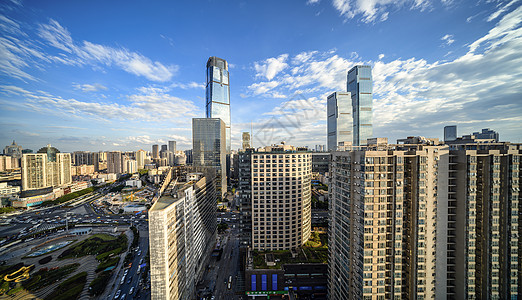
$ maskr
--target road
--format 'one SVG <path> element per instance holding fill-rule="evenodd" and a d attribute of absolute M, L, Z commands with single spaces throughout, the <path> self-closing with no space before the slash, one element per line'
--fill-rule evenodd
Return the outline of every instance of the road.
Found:
<path fill-rule="evenodd" d="M 145 263 L 145 257 L 149 248 L 148 239 L 148 227 L 146 221 L 142 224 L 138 225 L 140 236 L 138 245 L 140 246 L 136 250 L 130 249 L 131 253 L 133 253 L 132 265 L 130 269 L 122 268 L 120 270 L 116 276 L 114 287 L 110 292 L 110 297 L 107 299 L 115 299 L 115 295 L 120 291 L 120 295 L 117 299 L 121 299 L 124 294 L 126 299 L 144 299 L 142 300 L 150 299 L 150 289 L 146 289 L 147 283 L 142 280 L 142 269 L 138 274 L 138 269 L 140 262 Z M 123 284 L 121 284 L 121 280 L 124 274 L 125 270 L 128 270 Z M 129 294 L 132 287 L 134 287 L 133 294 Z M 140 281 L 142 282 L 140 286 Z"/>
<path fill-rule="evenodd" d="M 218 236 L 223 250 L 222 255 L 220 260 L 216 261 L 213 257 L 210 262 L 210 269 L 204 275 L 202 282 L 198 286 L 198 290 L 209 289 L 211 293 L 217 300 L 240 299 L 236 293 L 238 290 L 238 279 L 240 279 L 240 272 L 239 265 L 240 261 L 239 252 L 239 243 L 238 212 L 227 212 L 223 213 L 218 213 L 218 218 L 230 225 L 229 229 L 224 233 Z M 228 282 L 231 275 L 232 279 L 230 289 L 228 287 Z"/>

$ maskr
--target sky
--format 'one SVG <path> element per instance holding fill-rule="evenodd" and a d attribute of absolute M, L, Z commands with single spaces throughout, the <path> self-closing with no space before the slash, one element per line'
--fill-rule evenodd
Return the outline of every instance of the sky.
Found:
<path fill-rule="evenodd" d="M 389 0 L 229 1 L 47 1 L 3 0 L 0 5 L 0 147 L 15 141 L 25 148 L 36 150 L 50 143 L 62 151 L 151 150 L 151 144 L 166 144 L 168 140 L 177 140 L 178 149 L 191 149 L 191 118 L 205 116 L 205 65 L 211 55 L 229 61 L 231 99 L 232 149 L 240 148 L 242 131 L 253 131 L 253 145 L 257 147 L 282 142 L 299 146 L 326 145 L 326 97 L 334 91 L 346 91 L 346 72 L 354 66 L 363 64 L 372 66 L 374 85 L 373 103 L 374 137 L 388 137 L 390 142 L 410 136 L 442 138 L 444 125 L 458 125 L 458 135 L 470 134 L 483 128 L 497 130 L 502 141 L 522 142 L 522 1 Z"/>

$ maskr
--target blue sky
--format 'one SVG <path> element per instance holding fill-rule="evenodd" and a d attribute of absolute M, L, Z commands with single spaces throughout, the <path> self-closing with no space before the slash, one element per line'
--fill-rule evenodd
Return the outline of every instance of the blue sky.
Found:
<path fill-rule="evenodd" d="M 444 125 L 458 125 L 459 136 L 488 127 L 500 132 L 501 139 L 522 143 L 522 1 L 378 0 L 264 1 L 118 1 L 2 1 L 0 13 L 0 145 L 7 145 L 14 139 L 25 148 L 37 149 L 49 143 L 64 151 L 87 150 L 149 150 L 152 144 L 175 140 L 181 149 L 191 149 L 191 117 L 204 117 L 204 95 L 205 65 L 209 56 L 217 56 L 228 60 L 230 67 L 232 124 L 232 146 L 239 149 L 241 133 L 253 127 L 255 146 L 285 141 L 297 145 L 326 144 L 326 96 L 335 91 L 346 91 L 346 71 L 357 64 L 369 64 L 373 67 L 374 85 L 374 136 L 396 139 L 414 135 L 441 138 Z"/>

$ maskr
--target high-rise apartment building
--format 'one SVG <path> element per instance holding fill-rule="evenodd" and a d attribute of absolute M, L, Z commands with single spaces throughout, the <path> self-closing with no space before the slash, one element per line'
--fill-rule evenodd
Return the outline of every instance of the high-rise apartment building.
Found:
<path fill-rule="evenodd" d="M 329 201 L 330 222 L 329 227 L 329 271 L 328 294 L 330 299 L 446 299 L 447 288 L 446 267 L 448 198 L 446 183 L 448 179 L 448 146 L 438 145 L 438 140 L 415 139 L 401 141 L 405 144 L 388 145 L 371 138 L 367 147 L 351 151 L 333 152 L 330 170 Z"/>
<path fill-rule="evenodd" d="M 137 166 L 138 170 L 143 169 L 144 169 L 146 154 L 147 153 L 143 150 L 141 149 L 137 151 L 136 150 L 135 158 L 136 156 Z"/>
<path fill-rule="evenodd" d="M 256 150 L 252 149 L 239 153 L 239 191 L 241 218 L 240 222 L 241 242 L 243 246 L 249 246 L 255 250 L 288 250 L 300 247 L 309 239 L 311 232 L 311 153 L 302 148 L 297 148 L 287 145 L 278 145 L 261 148 Z"/>
<path fill-rule="evenodd" d="M 371 138 L 373 134 L 373 116 L 372 75 L 372 71 L 371 66 L 361 65 L 363 66 L 356 66 L 348 71 L 347 80 L 347 92 L 351 93 L 353 112 L 353 146 L 359 146 L 367 144 L 367 139 Z"/>
<path fill-rule="evenodd" d="M 328 151 L 335 151 L 340 146 L 347 146 L 352 145 L 354 138 L 352 133 L 354 129 L 354 125 L 352 113 L 353 112 L 352 105 L 352 98 L 350 93 L 342 92 L 336 92 L 327 97 L 327 132 L 328 136 L 327 139 Z"/>
<path fill-rule="evenodd" d="M 75 166 L 86 165 L 94 165 L 93 159 L 94 159 L 93 153 L 86 151 L 75 151 L 72 156 L 74 163 Z"/>
<path fill-rule="evenodd" d="M 112 151 L 107 153 L 107 172 L 110 173 L 114 173 L 118 174 L 122 173 L 124 168 L 123 167 L 122 153 L 119 151 Z"/>
<path fill-rule="evenodd" d="M 193 165 L 198 166 L 211 167 L 215 169 L 217 177 L 216 182 L 218 187 L 218 191 L 221 196 L 227 192 L 226 149 L 226 126 L 222 119 L 216 118 L 193 118 L 192 121 L 193 145 Z"/>
<path fill-rule="evenodd" d="M 159 145 L 153 145 L 152 148 L 152 159 L 159 159 L 160 157 L 159 149 Z"/>
<path fill-rule="evenodd" d="M 98 172 L 107 169 L 107 153 L 105 152 L 97 152 L 93 153 L 93 162 L 95 171 Z"/>
<path fill-rule="evenodd" d="M 231 125 L 230 102 L 230 92 L 229 81 L 228 64 L 226 60 L 213 56 L 208 59 L 206 69 L 206 118 L 220 118 L 225 123 L 226 133 L 226 153 L 229 154 L 231 149 Z"/>
<path fill-rule="evenodd" d="M 193 169 L 186 170 L 179 168 L 173 168 L 165 181 L 162 194 L 149 211 L 150 264 L 151 274 L 151 300 L 196 299 L 196 285 L 205 269 L 207 258 L 212 250 L 215 243 L 217 223 L 216 218 L 216 193 L 214 180 L 214 171 L 197 172 Z"/>
<path fill-rule="evenodd" d="M 54 147 L 48 145 L 37 152 L 39 153 L 23 154 L 22 159 L 22 189 L 25 191 L 42 189 L 50 187 L 56 187 L 68 184 L 72 182 L 71 169 L 71 157 L 70 153 L 60 153 L 60 151 Z"/>
<path fill-rule="evenodd" d="M 251 137 L 249 132 L 243 132 L 242 135 L 242 149 L 245 150 L 249 148 L 251 148 Z"/>
<path fill-rule="evenodd" d="M 450 144 L 448 194 L 448 251 L 447 255 L 448 287 L 447 294 L 449 299 L 517 299 L 522 291 L 521 271 L 522 265 L 519 227 L 521 166 L 522 152 L 522 144 L 498 143 L 483 143 L 479 142 L 464 144 L 460 143 Z"/>

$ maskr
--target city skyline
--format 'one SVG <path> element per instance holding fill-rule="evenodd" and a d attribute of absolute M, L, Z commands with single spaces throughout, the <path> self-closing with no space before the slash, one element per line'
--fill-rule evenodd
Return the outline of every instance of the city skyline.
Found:
<path fill-rule="evenodd" d="M 458 125 L 460 136 L 488 127 L 500 133 L 500 140 L 520 141 L 522 106 L 517 100 L 521 93 L 521 57 L 520 51 L 522 9 L 517 1 L 480 3 L 466 2 L 403 1 L 386 5 L 372 3 L 364 8 L 351 0 L 278 3 L 183 4 L 164 4 L 131 5 L 122 10 L 120 3 L 103 4 L 103 10 L 95 3 L 31 3 L 16 1 L 2 3 L 0 21 L 2 36 L 0 44 L 4 59 L 0 61 L 0 100 L 2 104 L 0 141 L 5 147 L 15 140 L 24 147 L 35 150 L 50 143 L 65 152 L 81 150 L 97 151 L 150 149 L 151 144 L 166 144 L 168 140 L 176 140 L 180 150 L 191 149 L 190 118 L 205 116 L 205 63 L 209 56 L 220 56 L 229 62 L 232 135 L 232 149 L 241 148 L 241 133 L 253 127 L 253 147 L 263 146 L 256 138 L 258 131 L 272 123 L 287 130 L 288 142 L 298 146 L 326 144 L 326 113 L 312 114 L 310 104 L 322 112 L 326 111 L 326 97 L 334 91 L 345 91 L 347 71 L 358 63 L 372 65 L 374 86 L 374 137 L 388 137 L 391 141 L 411 134 L 442 138 L 444 125 Z M 227 35 L 216 35 L 206 29 L 215 23 L 210 12 L 225 16 L 220 25 L 231 29 Z M 293 127 L 286 120 L 300 118 L 303 126 Z"/>

